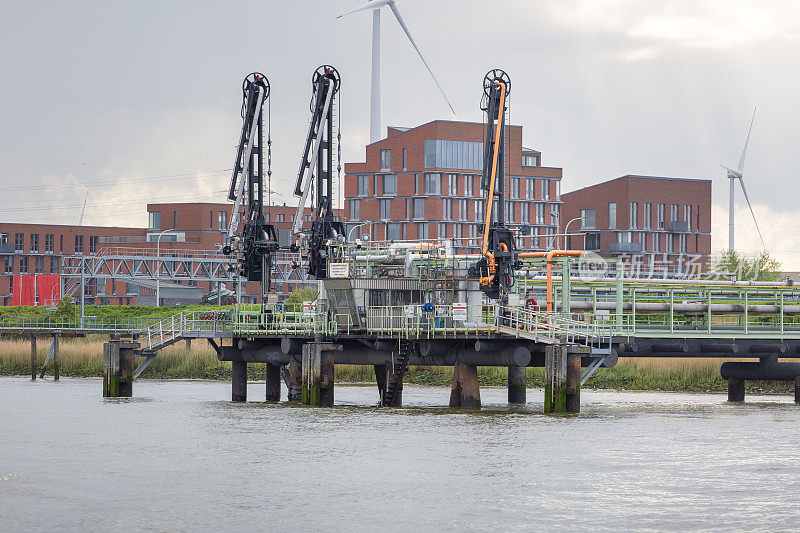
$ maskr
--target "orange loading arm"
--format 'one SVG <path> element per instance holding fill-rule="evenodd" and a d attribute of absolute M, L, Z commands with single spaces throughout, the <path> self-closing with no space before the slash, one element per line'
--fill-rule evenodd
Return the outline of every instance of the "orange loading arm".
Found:
<path fill-rule="evenodd" d="M 502 127 L 502 120 L 505 107 L 506 89 L 505 85 L 498 82 L 494 82 L 496 86 L 500 86 L 500 104 L 498 107 L 498 115 L 496 120 L 494 136 L 494 143 L 495 149 L 493 155 L 492 165 L 490 175 L 490 185 L 488 193 L 488 203 L 485 216 L 484 227 L 484 233 L 482 247 L 482 253 L 487 259 L 490 276 L 480 280 L 482 285 L 489 285 L 496 270 L 496 266 L 493 252 L 488 250 L 489 229 L 492 217 L 492 211 L 496 178 L 497 174 L 498 158 L 501 131 Z"/>
<path fill-rule="evenodd" d="M 546 272 L 547 277 L 546 286 L 547 312 L 553 312 L 553 306 L 552 273 L 552 257 L 557 256 L 576 257 L 584 255 L 585 251 L 575 250 L 551 250 L 547 252 L 522 252 L 517 255 L 521 258 L 546 257 Z"/>

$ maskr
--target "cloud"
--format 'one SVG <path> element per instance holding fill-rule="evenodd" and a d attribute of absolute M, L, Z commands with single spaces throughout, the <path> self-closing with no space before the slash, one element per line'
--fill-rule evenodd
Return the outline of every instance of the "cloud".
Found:
<path fill-rule="evenodd" d="M 754 204 L 753 208 L 765 241 L 766 247 L 770 254 L 781 262 L 785 271 L 800 271 L 800 212 L 776 210 L 765 204 Z M 763 249 L 751 214 L 746 205 L 737 205 L 734 210 L 735 228 L 735 244 L 738 251 L 751 255 L 757 254 Z M 716 204 L 712 208 L 712 254 L 728 248 L 728 207 Z"/>
<path fill-rule="evenodd" d="M 777 37 L 790 38 L 800 29 L 800 8 L 795 0 L 779 0 L 757 4 L 748 0 L 712 0 L 645 2 L 637 0 L 560 0 L 544 2 L 545 13 L 556 23 L 580 32 L 592 32 L 597 34 L 622 35 L 633 41 L 634 50 L 620 53 L 620 57 L 626 60 L 649 59 L 655 57 L 656 53 L 672 47 L 723 50 Z"/>

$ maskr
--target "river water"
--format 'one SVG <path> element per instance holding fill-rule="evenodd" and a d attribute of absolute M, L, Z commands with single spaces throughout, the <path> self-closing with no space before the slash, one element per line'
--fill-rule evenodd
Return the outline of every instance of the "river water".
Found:
<path fill-rule="evenodd" d="M 405 386 L 403 409 L 369 407 L 378 400 L 375 387 L 337 386 L 334 409 L 263 403 L 264 383 L 250 383 L 248 404 L 230 404 L 230 384 L 220 382 L 136 381 L 133 400 L 102 400 L 100 380 L 64 379 L 59 383 L 0 377 L 0 529 L 5 530 L 258 530 L 494 530 L 688 530 L 796 530 L 800 524 L 800 457 L 800 408 L 787 397 L 750 396 L 744 405 L 727 404 L 725 396 L 583 390 L 583 412 L 577 417 L 542 415 L 542 390 L 528 390 L 529 403 L 520 409 L 506 406 L 504 388 L 482 389 L 483 411 L 473 413 L 448 410 L 449 388 Z"/>

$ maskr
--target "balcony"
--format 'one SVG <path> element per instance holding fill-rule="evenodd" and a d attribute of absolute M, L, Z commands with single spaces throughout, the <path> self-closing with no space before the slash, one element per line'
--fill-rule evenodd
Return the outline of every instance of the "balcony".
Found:
<path fill-rule="evenodd" d="M 686 221 L 669 221 L 667 227 L 668 231 L 671 233 L 685 233 L 689 231 L 688 222 Z"/>
<path fill-rule="evenodd" d="M 15 251 L 15 245 L 12 243 L 0 243 L 0 253 L 5 254 L 13 254 Z"/>
<path fill-rule="evenodd" d="M 611 242 L 609 249 L 610 253 L 625 254 L 639 254 L 643 253 L 643 243 L 623 242 Z"/>

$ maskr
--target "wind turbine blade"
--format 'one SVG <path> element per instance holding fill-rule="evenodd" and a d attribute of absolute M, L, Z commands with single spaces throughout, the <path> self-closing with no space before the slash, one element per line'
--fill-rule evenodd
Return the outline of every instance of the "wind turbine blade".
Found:
<path fill-rule="evenodd" d="M 395 0 L 390 0 L 388 3 L 389 6 L 409 40 L 423 62 L 430 75 L 446 101 L 454 116 L 456 115 L 455 111 L 449 99 L 442 88 L 412 36 L 410 31 L 394 1 Z"/>
<path fill-rule="evenodd" d="M 747 193 L 743 180 L 741 176 L 739 176 L 739 181 L 743 191 L 746 200 L 752 216 L 757 230 L 762 243 L 762 247 L 766 248 L 765 242 L 759 228 L 754 212 Z"/>
<path fill-rule="evenodd" d="M 341 18 L 350 14 L 361 11 L 378 9 L 388 4 L 394 0 L 374 0 L 370 1 L 355 9 L 340 15 L 336 18 Z"/>
<path fill-rule="evenodd" d="M 745 144 L 739 161 L 738 170 L 740 174 L 743 169 L 744 164 L 750 137 L 757 108 L 754 108 L 754 112 L 752 117 Z"/>

